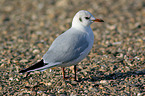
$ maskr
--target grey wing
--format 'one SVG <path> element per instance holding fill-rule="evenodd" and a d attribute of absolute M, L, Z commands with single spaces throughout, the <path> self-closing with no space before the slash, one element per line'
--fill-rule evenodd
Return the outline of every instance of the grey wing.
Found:
<path fill-rule="evenodd" d="M 59 37 L 54 40 L 56 41 L 54 41 L 49 49 L 43 57 L 43 59 L 45 63 L 60 62 L 64 63 L 64 62 L 68 63 L 67 62 L 73 61 L 73 60 L 78 58 L 81 54 L 89 45 L 89 43 L 87 39 L 87 34 L 73 34 L 75 33 L 71 34 L 70 33 L 68 34 L 66 33 L 59 36 Z"/>

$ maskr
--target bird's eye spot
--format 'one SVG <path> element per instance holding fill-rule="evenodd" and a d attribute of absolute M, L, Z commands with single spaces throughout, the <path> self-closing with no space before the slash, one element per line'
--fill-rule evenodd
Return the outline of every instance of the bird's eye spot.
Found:
<path fill-rule="evenodd" d="M 82 22 L 82 20 L 83 19 L 79 18 L 80 22 Z"/>
<path fill-rule="evenodd" d="M 90 19 L 90 17 L 85 17 L 85 19 Z"/>

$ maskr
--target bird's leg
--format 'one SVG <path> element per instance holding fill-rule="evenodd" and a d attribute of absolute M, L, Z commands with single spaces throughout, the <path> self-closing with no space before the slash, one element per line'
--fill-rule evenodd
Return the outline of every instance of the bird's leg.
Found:
<path fill-rule="evenodd" d="M 74 78 L 76 82 L 76 65 L 74 65 L 74 66 L 75 78 Z"/>
<path fill-rule="evenodd" d="M 63 74 L 63 79 L 65 79 L 65 74 L 64 67 L 62 68 Z"/>
<path fill-rule="evenodd" d="M 31 72 L 27 72 L 27 74 L 25 78 L 27 78 L 30 73 Z"/>
<path fill-rule="evenodd" d="M 65 77 L 65 69 L 64 71 L 65 68 L 64 67 L 62 68 L 63 72 L 63 79 L 71 79 L 71 77 Z"/>
<path fill-rule="evenodd" d="M 30 73 L 31 72 L 27 72 L 26 76 L 22 78 L 24 79 L 28 78 L 28 76 Z"/>

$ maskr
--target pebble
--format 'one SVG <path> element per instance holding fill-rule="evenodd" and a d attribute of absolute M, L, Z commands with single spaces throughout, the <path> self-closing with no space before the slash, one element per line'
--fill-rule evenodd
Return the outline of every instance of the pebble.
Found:
<path fill-rule="evenodd" d="M 37 49 L 36 49 L 34 50 L 33 51 L 34 54 L 40 53 L 41 52 Z"/>
<path fill-rule="evenodd" d="M 4 67 L 4 64 L 1 64 L 0 66 L 1 68 Z"/>
<path fill-rule="evenodd" d="M 100 83 L 102 84 L 106 84 L 107 82 L 107 80 L 101 80 Z"/>
<path fill-rule="evenodd" d="M 107 25 L 107 28 L 111 30 L 114 30 L 116 27 L 116 25 Z"/>
<path fill-rule="evenodd" d="M 6 12 L 8 12 L 12 11 L 14 7 L 12 6 L 5 6 L 5 8 L 4 8 Z"/>
<path fill-rule="evenodd" d="M 29 61 L 27 59 L 23 59 L 19 61 L 21 62 L 19 63 L 24 63 Z"/>
<path fill-rule="evenodd" d="M 49 83 L 45 83 L 46 86 L 51 86 L 52 84 L 50 81 Z"/>
<path fill-rule="evenodd" d="M 71 93 L 70 96 L 77 96 L 77 94 Z"/>
<path fill-rule="evenodd" d="M 119 45 L 123 42 L 119 41 L 121 42 L 114 42 L 113 45 Z"/>
<path fill-rule="evenodd" d="M 58 96 L 62 94 L 68 96 L 79 96 L 83 95 L 90 96 L 104 96 L 108 95 L 119 96 L 125 96 L 130 93 L 132 95 L 143 96 L 144 88 L 144 80 L 145 82 L 144 74 L 145 70 L 144 63 L 145 56 L 144 55 L 145 39 L 144 32 L 145 28 L 144 26 L 145 22 L 143 18 L 145 15 L 144 4 L 144 0 L 132 0 L 129 2 L 126 0 L 117 0 L 115 3 L 114 0 L 91 0 L 91 2 L 88 0 L 42 0 L 40 3 L 40 0 L 21 0 L 14 2 L 10 0 L 0 0 L 0 45 L 0 58 L 0 72 L 1 76 L 0 95 L 12 95 L 17 96 L 26 94 L 34 96 L 37 95 L 48 96 L 46 95 L 54 96 Z M 18 71 L 27 67 L 31 65 L 42 58 L 43 55 L 48 49 L 56 37 L 71 27 L 72 18 L 77 11 L 82 10 L 88 10 L 97 18 L 103 19 L 106 22 L 102 23 L 93 23 L 91 27 L 94 33 L 94 42 L 93 47 L 91 51 L 88 56 L 77 65 L 78 70 L 77 71 L 77 78 L 79 78 L 77 82 L 72 79 L 62 80 L 62 72 L 60 67 L 50 72 L 49 73 L 49 69 L 44 72 L 32 72 L 28 78 L 24 79 L 25 74 L 19 74 Z M 73 66 L 71 67 L 67 67 L 67 70 L 69 69 L 69 75 L 74 77 Z M 66 71 L 66 76 L 68 76 L 68 72 Z M 29 64 L 26 62 L 33 61 Z M 37 83 L 42 82 L 44 83 Z"/>
<path fill-rule="evenodd" d="M 142 96 L 142 94 L 141 93 L 137 93 L 137 96 Z"/>
<path fill-rule="evenodd" d="M 13 79 L 14 78 L 10 77 L 9 80 L 12 81 Z"/>
<path fill-rule="evenodd" d="M 71 84 L 77 84 L 77 81 L 71 81 Z"/>

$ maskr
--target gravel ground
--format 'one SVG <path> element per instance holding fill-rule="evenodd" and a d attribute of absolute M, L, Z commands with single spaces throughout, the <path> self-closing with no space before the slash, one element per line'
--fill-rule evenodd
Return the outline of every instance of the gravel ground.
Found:
<path fill-rule="evenodd" d="M 0 95 L 41 95 L 45 96 L 48 95 L 52 96 L 59 95 L 63 96 L 68 95 L 74 96 L 75 95 L 110 95 L 137 96 L 141 96 L 145 95 L 145 27 L 145 0 L 77 0 L 0 0 L 0 59 Z M 95 23 L 91 25 L 94 33 L 95 37 L 94 45 L 89 55 L 77 66 L 78 70 L 77 72 L 78 82 L 74 81 L 73 79 L 69 80 L 63 80 L 61 68 L 49 69 L 43 72 L 37 72 L 31 73 L 29 77 L 25 79 L 23 77 L 26 75 L 17 73 L 22 69 L 28 67 L 40 60 L 51 44 L 54 39 L 70 27 L 72 19 L 76 12 L 83 9 L 90 11 L 96 18 L 101 18 L 106 22 L 102 23 Z M 69 75 L 73 77 L 74 76 L 73 67 L 67 67 L 66 70 Z"/>

